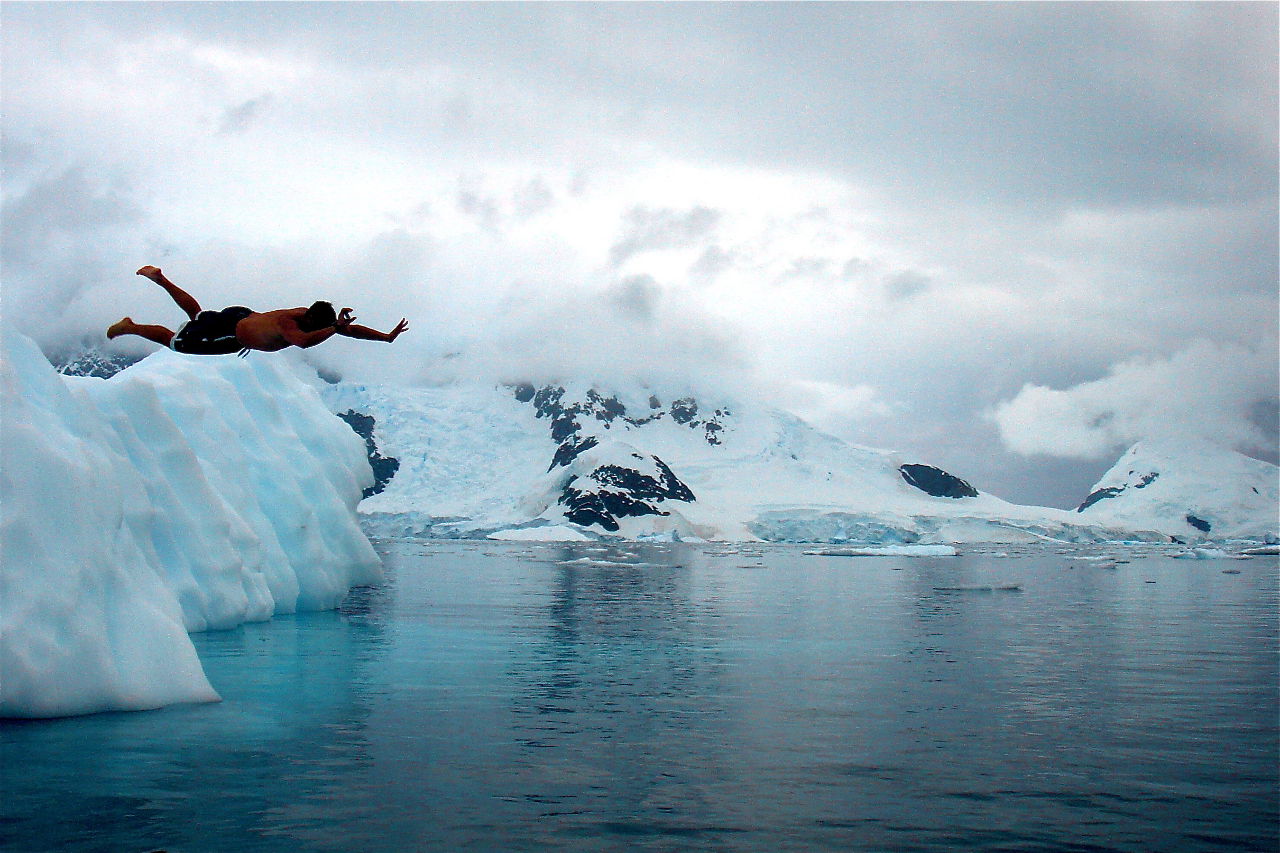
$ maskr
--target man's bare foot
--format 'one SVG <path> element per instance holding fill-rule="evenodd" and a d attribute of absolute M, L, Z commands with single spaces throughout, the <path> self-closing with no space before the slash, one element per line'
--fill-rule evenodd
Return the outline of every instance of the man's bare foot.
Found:
<path fill-rule="evenodd" d="M 109 340 L 126 333 L 128 329 L 134 325 L 132 319 L 126 316 L 112 325 L 107 329 L 106 336 Z"/>
<path fill-rule="evenodd" d="M 139 269 L 136 274 L 157 282 L 162 278 L 162 272 L 160 268 L 151 265 L 147 265 Z"/>

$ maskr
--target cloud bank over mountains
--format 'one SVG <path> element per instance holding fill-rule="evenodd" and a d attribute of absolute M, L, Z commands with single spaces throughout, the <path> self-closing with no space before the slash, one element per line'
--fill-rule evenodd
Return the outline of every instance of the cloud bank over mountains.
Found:
<path fill-rule="evenodd" d="M 4 9 L 3 312 L 47 347 L 96 336 L 118 316 L 176 324 L 181 313 L 132 270 L 154 262 L 207 304 L 267 308 L 332 298 L 380 328 L 407 314 L 414 330 L 388 350 L 340 340 L 308 353 L 318 365 L 369 381 L 443 382 L 452 376 L 579 373 L 750 385 L 852 441 L 913 451 L 1008 499 L 1071 506 L 1134 433 L 1164 427 L 1246 445 L 1273 460 L 1277 341 L 1276 8 L 1266 4 L 1161 4 L 1080 6 L 861 4 L 490 5 L 408 4 L 11 5 Z"/>
<path fill-rule="evenodd" d="M 1046 454 L 1088 461 L 1116 446 L 1147 439 L 1180 445 L 1201 442 L 1248 449 L 1261 456 L 1275 440 L 1274 419 L 1269 423 L 1256 401 L 1274 400 L 1275 378 L 1259 354 L 1241 346 L 1224 346 L 1198 341 L 1166 358 L 1138 357 L 1113 366 L 1105 377 L 1060 390 L 1028 383 L 1014 398 L 997 406 L 992 414 L 1008 447 L 1022 454 Z"/>

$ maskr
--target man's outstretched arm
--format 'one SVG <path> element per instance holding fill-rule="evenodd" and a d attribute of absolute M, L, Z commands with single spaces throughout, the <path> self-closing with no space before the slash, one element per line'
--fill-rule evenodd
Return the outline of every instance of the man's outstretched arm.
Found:
<path fill-rule="evenodd" d="M 382 332 L 362 325 L 350 324 L 337 328 L 336 333 L 340 335 L 357 339 L 387 342 L 392 342 L 408 328 L 407 320 L 403 318 L 390 332 Z"/>

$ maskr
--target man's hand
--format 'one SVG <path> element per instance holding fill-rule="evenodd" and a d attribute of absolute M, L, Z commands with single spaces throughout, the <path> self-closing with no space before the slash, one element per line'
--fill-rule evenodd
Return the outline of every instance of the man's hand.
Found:
<path fill-rule="evenodd" d="M 408 326 L 407 319 L 402 318 L 396 326 L 388 333 L 387 338 L 388 343 L 392 342 L 402 333 L 407 330 Z"/>
<path fill-rule="evenodd" d="M 356 319 L 352 312 L 352 308 L 345 307 L 341 309 L 335 323 L 335 327 L 341 329 L 350 325 Z"/>
<path fill-rule="evenodd" d="M 155 266 L 147 265 L 137 270 L 136 274 L 155 281 L 162 276 L 161 269 Z"/>

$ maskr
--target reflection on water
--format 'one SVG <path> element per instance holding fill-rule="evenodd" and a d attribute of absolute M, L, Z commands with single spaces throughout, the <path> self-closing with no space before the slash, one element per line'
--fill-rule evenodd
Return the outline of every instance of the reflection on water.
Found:
<path fill-rule="evenodd" d="M 356 590 L 341 610 L 193 636 L 223 703 L 73 719 L 0 724 L 0 847 L 6 850 L 618 850 L 1275 849 L 1277 845 L 1277 576 L 1275 559 L 1235 563 L 1230 576 L 1214 561 L 1177 561 L 1145 551 L 1113 571 L 1053 552 L 934 559 L 818 557 L 787 547 L 528 545 L 395 543 L 383 545 L 389 578 L 381 588 Z M 1019 593 L 981 588 L 1020 583 Z"/>
<path fill-rule="evenodd" d="M 521 747 L 512 765 L 513 797 L 523 797 L 540 806 L 538 818 L 558 817 L 561 830 L 592 835 L 591 825 L 603 825 L 618 833 L 692 833 L 716 830 L 706 822 L 713 807 L 696 780 L 723 776 L 723 753 L 733 746 L 709 734 L 722 732 L 728 724 L 726 710 L 715 698 L 723 694 L 724 663 L 714 603 L 697 600 L 687 553 L 668 549 L 656 564 L 644 561 L 644 550 L 612 551 L 593 560 L 567 549 L 555 554 L 550 599 L 534 619 L 537 632 L 511 671 L 515 742 Z M 698 773 L 691 777 L 686 768 L 696 760 Z"/>
<path fill-rule="evenodd" d="M 357 610 L 351 612 L 307 614 L 227 631 L 192 635 L 207 671 L 225 701 L 149 712 L 103 714 L 63 720 L 0 723 L 0 769 L 5 783 L 0 846 L 7 850 L 99 849 L 103 850 L 216 849 L 258 837 L 265 839 L 280 831 L 281 819 L 296 803 L 324 800 L 346 771 L 366 763 L 369 752 L 366 734 L 368 666 L 382 645 L 379 618 Z M 353 601 L 377 599 L 374 591 L 362 591 Z M 328 832 L 334 815 L 317 815 Z M 306 816 L 297 825 L 305 831 Z"/>

